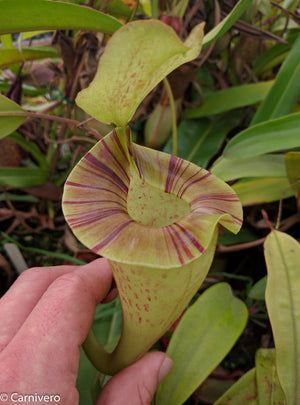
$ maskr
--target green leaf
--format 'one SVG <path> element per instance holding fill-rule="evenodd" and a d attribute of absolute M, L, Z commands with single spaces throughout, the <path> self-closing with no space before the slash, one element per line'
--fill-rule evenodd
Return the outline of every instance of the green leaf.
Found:
<path fill-rule="evenodd" d="M 230 87 L 230 88 L 214 92 L 204 98 L 203 104 L 198 108 L 189 108 L 185 110 L 184 117 L 189 118 L 199 118 L 228 111 L 261 102 L 265 97 L 272 85 L 274 81 L 267 81 L 265 82 L 261 82 Z"/>
<path fill-rule="evenodd" d="M 241 117 L 239 113 L 232 113 L 213 119 L 204 118 L 197 120 L 185 120 L 178 126 L 178 156 L 182 158 L 190 161 L 202 167 L 206 167 L 210 159 L 219 151 L 226 136 L 232 128 L 234 128 L 239 122 Z M 172 153 L 173 142 L 172 137 L 163 150 L 168 153 Z"/>
<path fill-rule="evenodd" d="M 240 0 L 230 13 L 214 28 L 206 34 L 203 40 L 203 47 L 205 47 L 215 41 L 228 31 L 244 12 L 250 4 L 251 4 L 252 0 Z"/>
<path fill-rule="evenodd" d="M 281 197 L 287 198 L 293 195 L 293 191 L 289 187 L 289 183 L 287 178 L 281 178 L 283 177 L 279 178 L 245 179 L 239 181 L 232 185 L 232 189 L 233 188 L 237 194 L 243 206 L 251 205 L 276 201 L 280 200 Z M 283 196 L 284 190 L 285 192 Z"/>
<path fill-rule="evenodd" d="M 248 295 L 249 298 L 257 300 L 264 300 L 265 298 L 265 293 L 267 278 L 267 276 L 264 276 L 264 277 L 254 284 L 250 291 Z"/>
<path fill-rule="evenodd" d="M 280 70 L 272 87 L 261 105 L 257 111 L 251 123 L 251 125 L 281 117 L 291 113 L 295 105 L 300 94 L 300 82 L 299 78 L 300 74 L 300 34 L 299 36 Z"/>
<path fill-rule="evenodd" d="M 23 113 L 24 111 L 20 106 L 6 97 L 0 94 L 0 114 L 1 112 L 0 119 L 0 139 L 8 135 L 19 127 L 24 121 L 26 117 L 6 116 L 5 113 L 12 113 L 16 112 L 19 113 Z"/>
<path fill-rule="evenodd" d="M 30 152 L 35 159 L 38 163 L 41 168 L 47 170 L 49 167 L 46 156 L 42 153 L 40 149 L 35 142 L 30 141 L 26 140 L 23 136 L 17 133 L 13 133 L 8 137 L 13 140 L 19 144 L 24 150 Z"/>
<path fill-rule="evenodd" d="M 259 405 L 257 396 L 256 379 L 256 372 L 255 367 L 245 374 L 223 395 L 213 404 L 216 405 Z"/>
<path fill-rule="evenodd" d="M 15 32 L 44 30 L 69 29 L 100 31 L 112 34 L 122 26 L 121 22 L 110 16 L 88 7 L 60 2 L 56 2 L 45 0 L 0 0 L 0 33 L 3 34 Z"/>
<path fill-rule="evenodd" d="M 211 172 L 225 181 L 228 181 L 248 177 L 286 177 L 286 173 L 284 155 L 271 154 L 237 159 L 229 159 L 222 157 L 219 158 L 210 169 Z"/>
<path fill-rule="evenodd" d="M 300 190 L 300 152 L 289 152 L 285 154 L 285 161 L 287 176 L 291 185 L 294 184 L 292 187 L 294 194 L 296 198 L 299 209 L 300 209 L 300 196 L 299 198 Z"/>
<path fill-rule="evenodd" d="M 285 397 L 280 385 L 276 371 L 275 356 L 275 349 L 258 349 L 255 356 L 256 374 L 257 388 L 259 404 L 266 405 L 286 405 Z"/>
<path fill-rule="evenodd" d="M 21 187 L 27 187 L 44 184 L 48 177 L 49 173 L 47 170 L 43 170 L 39 168 L 26 168 L 22 167 L 12 168 L 11 167 L 5 168 L 1 167 L 0 170 L 0 186 Z"/>
<path fill-rule="evenodd" d="M 129 23 L 116 32 L 110 40 L 101 58 L 96 75 L 90 86 L 79 93 L 76 100 L 78 105 L 88 113 L 100 121 L 108 124 L 113 123 L 119 126 L 125 126 L 131 119 L 137 108 L 144 98 L 162 79 L 179 66 L 197 57 L 201 49 L 203 34 L 203 24 L 196 26 L 183 44 L 172 28 L 157 20 L 144 20 Z"/>
<path fill-rule="evenodd" d="M 300 138 L 299 134 L 300 120 L 300 113 L 295 113 L 289 115 L 252 126 L 241 132 L 230 140 L 224 150 L 223 155 L 228 158 L 232 159 L 249 157 L 271 152 L 283 150 L 288 150 L 293 148 L 300 147 Z"/>
<path fill-rule="evenodd" d="M 172 337 L 167 350 L 168 355 L 173 359 L 174 364 L 169 374 L 160 384 L 158 388 L 156 401 L 157 405 L 181 405 L 206 378 L 222 360 L 234 344 L 245 327 L 247 320 L 247 309 L 244 303 L 233 295 L 230 286 L 225 283 L 220 283 L 211 287 L 202 294 L 195 304 L 190 307 L 183 316 Z"/>
<path fill-rule="evenodd" d="M 0 49 L 0 68 L 4 68 L 13 64 L 20 63 L 26 61 L 37 60 L 35 59 L 53 58 L 58 57 L 58 53 L 56 49 L 49 47 L 28 47 L 30 48 L 25 48 L 21 51 L 17 49 Z M 1 0 L 0 2 L 0 9 L 1 7 Z"/>
<path fill-rule="evenodd" d="M 264 246 L 268 274 L 266 292 L 266 304 L 273 332 L 276 352 L 276 356 L 277 374 L 288 404 L 300 404 L 300 293 L 300 246 L 298 242 L 289 235 L 278 231 L 272 231 L 266 239 Z"/>

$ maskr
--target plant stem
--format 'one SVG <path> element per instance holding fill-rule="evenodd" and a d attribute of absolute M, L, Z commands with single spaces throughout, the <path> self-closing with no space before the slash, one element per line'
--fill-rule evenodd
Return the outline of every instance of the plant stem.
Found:
<path fill-rule="evenodd" d="M 169 98 L 169 101 L 172 114 L 172 131 L 173 141 L 172 154 L 177 157 L 177 118 L 175 102 L 172 91 L 171 87 L 167 78 L 163 78 L 163 82 Z"/>

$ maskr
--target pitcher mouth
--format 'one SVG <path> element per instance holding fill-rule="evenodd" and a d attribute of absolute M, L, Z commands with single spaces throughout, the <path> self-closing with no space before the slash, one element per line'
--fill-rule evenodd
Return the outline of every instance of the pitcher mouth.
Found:
<path fill-rule="evenodd" d="M 125 134 L 123 129 L 117 128 L 95 145 L 81 160 L 71 173 L 65 185 L 63 200 L 63 209 L 66 219 L 74 233 L 83 244 L 98 254 L 114 261 L 150 266 L 169 268 L 181 266 L 201 256 L 207 248 L 218 223 L 237 233 L 242 223 L 242 212 L 241 205 L 234 191 L 226 184 L 207 171 L 180 158 L 133 144 L 130 149 L 120 141 Z"/>

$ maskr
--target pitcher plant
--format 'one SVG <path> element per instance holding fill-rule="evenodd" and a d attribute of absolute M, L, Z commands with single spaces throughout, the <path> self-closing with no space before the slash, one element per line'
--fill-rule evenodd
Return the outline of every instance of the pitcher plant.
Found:
<path fill-rule="evenodd" d="M 142 356 L 170 327 L 186 307 L 208 273 L 215 251 L 219 224 L 237 234 L 242 224 L 242 207 L 234 191 L 225 183 L 204 169 L 175 156 L 134 144 L 128 124 L 139 105 L 150 91 L 172 71 L 181 65 L 194 59 L 199 55 L 203 36 L 203 24 L 197 25 L 183 43 L 171 28 L 157 20 L 144 20 L 126 24 L 111 37 L 100 60 L 96 76 L 88 88 L 79 93 L 76 103 L 95 119 L 108 124 L 114 123 L 115 128 L 92 148 L 74 168 L 66 182 L 63 199 L 63 209 L 67 222 L 79 240 L 96 253 L 108 259 L 118 288 L 123 311 L 123 329 L 119 342 L 112 353 L 105 352 L 91 331 L 84 345 L 86 352 L 93 363 L 101 372 L 112 375 Z"/>

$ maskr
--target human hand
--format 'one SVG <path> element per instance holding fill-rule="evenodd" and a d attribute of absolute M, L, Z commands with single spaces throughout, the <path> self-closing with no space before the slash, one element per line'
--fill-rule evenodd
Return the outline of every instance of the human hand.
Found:
<path fill-rule="evenodd" d="M 112 283 L 112 275 L 107 259 L 99 259 L 81 267 L 63 266 L 28 269 L 23 273 L 0 301 L 0 403 L 13 404 L 17 402 L 31 402 L 24 395 L 36 395 L 35 403 L 58 403 L 66 405 L 75 405 L 79 403 L 79 394 L 75 387 L 79 361 L 79 348 L 85 339 L 93 320 L 96 305 L 106 297 Z M 149 405 L 154 394 L 158 383 L 170 370 L 173 361 L 161 351 L 148 354 L 113 377 L 104 388 L 96 405 Z"/>

